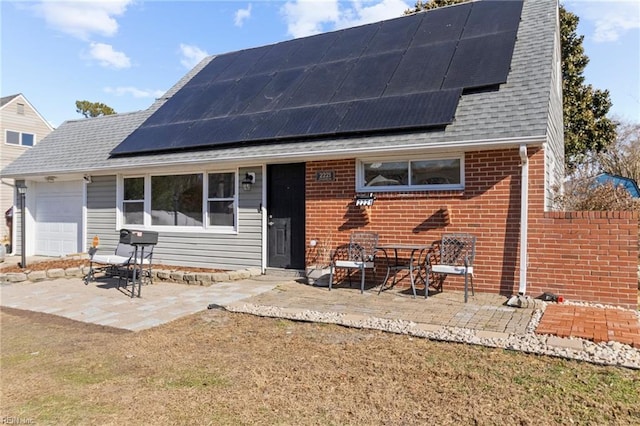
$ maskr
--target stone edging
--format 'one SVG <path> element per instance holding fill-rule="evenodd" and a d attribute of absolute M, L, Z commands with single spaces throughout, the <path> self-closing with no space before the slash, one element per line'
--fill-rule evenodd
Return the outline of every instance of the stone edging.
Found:
<path fill-rule="evenodd" d="M 177 270 L 152 270 L 153 280 L 164 282 L 172 282 L 190 285 L 197 285 L 206 286 L 217 282 L 234 281 L 262 275 L 260 268 L 249 268 L 247 269 L 212 273 L 183 271 Z M 37 271 L 13 273 L 0 273 L 0 283 L 37 282 L 47 280 L 63 278 L 83 278 L 89 273 L 89 266 L 62 269 L 51 269 L 44 271 Z"/>
<path fill-rule="evenodd" d="M 640 350 L 615 341 L 597 343 L 581 338 L 561 338 L 551 335 L 539 335 L 535 332 L 546 307 L 546 301 L 541 308 L 535 310 L 524 334 L 514 334 L 418 323 L 404 320 L 380 318 L 332 312 L 323 312 L 300 309 L 255 305 L 240 301 L 223 307 L 230 312 L 250 314 L 264 317 L 283 318 L 295 321 L 316 322 L 341 325 L 354 328 L 371 329 L 429 339 L 429 340 L 470 344 L 516 351 L 533 354 L 544 355 L 589 362 L 595 364 L 622 367 L 640 371 Z"/>

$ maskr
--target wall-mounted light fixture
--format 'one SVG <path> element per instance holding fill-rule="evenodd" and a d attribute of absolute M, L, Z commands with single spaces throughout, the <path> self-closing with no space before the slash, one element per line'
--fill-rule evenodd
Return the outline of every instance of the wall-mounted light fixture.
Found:
<path fill-rule="evenodd" d="M 18 194 L 22 195 L 26 194 L 27 187 L 24 180 L 17 180 L 15 184 Z"/>
<path fill-rule="evenodd" d="M 244 191 L 250 191 L 252 187 L 255 183 L 256 175 L 254 172 L 247 172 L 244 179 L 242 181 L 242 187 Z"/>
<path fill-rule="evenodd" d="M 20 205 L 21 227 L 21 262 L 19 266 L 22 268 L 26 268 L 26 250 L 25 252 L 26 239 L 25 230 L 26 232 L 25 208 L 26 204 L 25 200 L 27 188 L 26 184 L 24 180 L 18 180 L 15 182 L 15 186 L 20 197 Z"/>
<path fill-rule="evenodd" d="M 51 183 L 55 182 L 56 176 L 46 176 L 45 178 L 46 182 Z"/>

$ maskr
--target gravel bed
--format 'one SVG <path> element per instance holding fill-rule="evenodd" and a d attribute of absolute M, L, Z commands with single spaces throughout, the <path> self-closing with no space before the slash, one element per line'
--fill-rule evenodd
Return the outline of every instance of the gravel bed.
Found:
<path fill-rule="evenodd" d="M 365 319 L 353 319 L 344 314 L 333 312 L 322 312 L 307 310 L 295 310 L 249 304 L 239 304 L 227 307 L 228 311 L 267 317 L 282 318 L 299 321 L 327 323 L 366 329 L 372 329 L 441 341 L 471 344 L 505 349 L 582 361 L 600 365 L 616 366 L 640 370 L 640 351 L 628 345 L 613 341 L 597 343 L 579 338 L 562 339 L 570 343 L 567 347 L 548 344 L 550 339 L 556 336 L 535 334 L 535 330 L 538 325 L 546 307 L 544 302 L 542 308 L 535 310 L 524 334 L 510 334 L 503 338 L 485 338 L 477 336 L 477 330 L 464 328 L 443 326 L 434 331 L 423 330 L 417 322 L 370 317 Z M 602 304 L 597 307 L 607 307 Z"/>

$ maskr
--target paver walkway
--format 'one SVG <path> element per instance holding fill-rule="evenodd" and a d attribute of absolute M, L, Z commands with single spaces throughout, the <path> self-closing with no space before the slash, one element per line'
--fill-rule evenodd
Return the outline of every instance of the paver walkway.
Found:
<path fill-rule="evenodd" d="M 611 308 L 606 308 L 560 304 L 549 304 L 536 330 L 537 334 L 551 334 L 563 337 L 577 337 L 599 342 L 615 341 L 633 346 L 640 349 L 640 317 L 634 311 Z"/>
<path fill-rule="evenodd" d="M 272 280 L 251 280 L 221 283 L 207 287 L 161 282 L 143 286 L 142 297 L 131 297 L 128 291 L 116 288 L 117 279 L 102 280 L 85 285 L 80 277 L 37 282 L 26 282 L 0 285 L 0 305 L 13 308 L 52 314 L 79 321 L 135 331 L 153 327 L 205 309 L 211 303 L 226 304 L 274 289 L 277 282 Z"/>
<path fill-rule="evenodd" d="M 143 287 L 142 298 L 130 298 L 128 294 L 115 288 L 115 280 L 92 283 L 85 287 L 80 278 L 59 279 L 40 282 L 26 282 L 0 285 L 0 305 L 10 307 L 53 314 L 77 320 L 136 331 L 155 326 L 204 309 L 210 304 L 231 306 L 235 303 L 246 303 L 298 311 L 305 310 L 341 314 L 362 318 L 400 319 L 425 325 L 432 331 L 442 327 L 466 328 L 498 338 L 513 334 L 525 334 L 539 301 L 525 309 L 505 306 L 506 298 L 497 294 L 477 293 L 465 304 L 461 293 L 452 291 L 434 294 L 426 300 L 421 297 L 413 299 L 407 291 L 385 291 L 378 295 L 376 289 L 370 289 L 361 295 L 359 289 L 339 287 L 333 290 L 305 285 L 284 277 L 264 276 L 235 282 L 219 283 L 206 287 L 169 283 L 158 283 Z M 640 348 L 640 319 L 637 312 L 612 308 L 601 308 L 549 303 L 535 332 L 563 337 L 577 337 L 598 342 L 615 341 Z"/>
<path fill-rule="evenodd" d="M 533 307 L 526 309 L 504 306 L 506 298 L 497 294 L 479 293 L 469 297 L 469 303 L 464 304 L 462 292 L 448 292 L 438 293 L 425 300 L 423 297 L 412 298 L 408 290 L 400 291 L 391 290 L 383 291 L 379 296 L 377 288 L 367 290 L 363 295 L 358 288 L 339 287 L 330 291 L 326 288 L 315 287 L 294 282 L 286 282 L 279 284 L 272 292 L 265 292 L 237 303 L 250 303 L 255 305 L 276 307 L 284 309 L 308 310 L 326 313 L 332 312 L 362 317 L 371 317 L 394 320 L 398 319 L 443 327 L 455 327 L 511 334 L 524 334 L 534 312 Z"/>

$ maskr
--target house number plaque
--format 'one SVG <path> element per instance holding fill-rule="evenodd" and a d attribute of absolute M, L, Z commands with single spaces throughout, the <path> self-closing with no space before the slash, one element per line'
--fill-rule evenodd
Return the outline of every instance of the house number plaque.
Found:
<path fill-rule="evenodd" d="M 320 182 L 333 181 L 335 180 L 335 171 L 318 171 L 316 174 L 316 181 Z"/>

